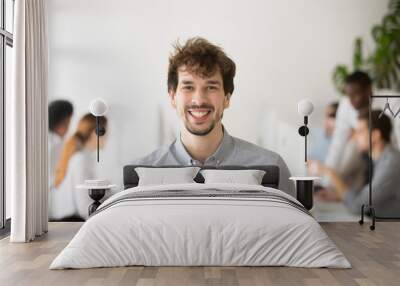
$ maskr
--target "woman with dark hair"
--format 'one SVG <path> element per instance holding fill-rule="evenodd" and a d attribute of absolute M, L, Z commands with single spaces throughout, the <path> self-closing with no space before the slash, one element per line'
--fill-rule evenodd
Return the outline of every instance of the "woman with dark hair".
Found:
<path fill-rule="evenodd" d="M 64 137 L 68 131 L 70 123 L 71 118 L 73 114 L 73 105 L 69 101 L 63 100 L 57 100 L 50 102 L 48 108 L 49 129 L 48 138 L 48 143 L 49 177 L 49 187 L 51 190 L 54 186 L 55 171 L 61 154 L 63 143 Z"/>
<path fill-rule="evenodd" d="M 50 220 L 61 220 L 70 217 L 78 217 L 84 219 L 88 218 L 88 207 L 92 202 L 86 192 L 76 188 L 76 185 L 83 184 L 86 179 L 93 179 L 96 177 L 94 164 L 96 160 L 97 136 L 95 132 L 96 126 L 96 118 L 91 114 L 86 114 L 79 122 L 76 132 L 69 138 L 63 148 L 62 154 L 57 169 L 55 179 L 55 188 L 50 192 L 49 205 L 49 214 Z M 102 127 L 107 128 L 107 121 L 106 117 L 99 117 L 99 122 Z M 100 136 L 99 147 L 103 149 L 105 142 L 105 136 Z"/>

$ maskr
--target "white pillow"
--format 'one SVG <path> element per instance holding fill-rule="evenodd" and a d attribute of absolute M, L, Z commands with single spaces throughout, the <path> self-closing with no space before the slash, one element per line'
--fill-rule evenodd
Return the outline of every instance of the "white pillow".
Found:
<path fill-rule="evenodd" d="M 205 180 L 205 183 L 237 183 L 242 184 L 261 185 L 263 177 L 266 172 L 262 170 L 233 170 L 211 169 L 206 169 L 200 171 Z"/>
<path fill-rule="evenodd" d="M 156 168 L 140 167 L 136 167 L 135 170 L 139 177 L 138 186 L 151 185 L 176 184 L 183 183 L 195 183 L 194 179 L 201 168 L 197 167 L 187 167 L 165 168 Z"/>

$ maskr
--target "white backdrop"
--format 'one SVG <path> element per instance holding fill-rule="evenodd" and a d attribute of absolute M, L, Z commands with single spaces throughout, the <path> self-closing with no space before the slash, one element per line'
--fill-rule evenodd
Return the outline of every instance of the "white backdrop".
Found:
<path fill-rule="evenodd" d="M 296 172 L 300 156 L 294 158 L 301 150 L 300 139 L 295 130 L 302 120 L 296 113 L 297 100 L 308 97 L 316 104 L 316 110 L 310 119 L 311 126 L 321 126 L 324 105 L 338 98 L 330 79 L 332 70 L 337 63 L 350 63 L 354 38 L 359 35 L 367 39 L 366 49 L 371 50 L 370 28 L 380 21 L 387 8 L 387 0 L 301 0 L 197 1 L 161 0 L 143 1 L 121 0 L 49 0 L 50 82 L 49 99 L 68 98 L 75 104 L 76 116 L 71 127 L 75 128 L 77 117 L 85 113 L 91 99 L 101 97 L 107 100 L 110 106 L 110 134 L 108 147 L 102 154 L 102 170 L 112 179 L 120 179 L 122 165 L 151 151 L 162 143 L 169 141 L 175 129 L 175 115 L 169 104 L 166 89 L 167 63 L 172 44 L 177 38 L 184 40 L 192 36 L 202 36 L 222 46 L 237 64 L 236 88 L 232 98 L 231 107 L 225 112 L 223 122 L 231 134 L 252 142 L 271 146 L 280 142 L 280 152 L 289 162 L 291 170 Z M 282 139 L 276 139 L 277 133 L 288 134 Z"/>

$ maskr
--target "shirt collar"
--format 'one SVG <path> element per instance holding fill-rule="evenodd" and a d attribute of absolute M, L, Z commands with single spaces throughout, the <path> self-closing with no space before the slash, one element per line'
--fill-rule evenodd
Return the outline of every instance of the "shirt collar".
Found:
<path fill-rule="evenodd" d="M 384 148 L 380 156 L 375 160 L 373 160 L 374 164 L 377 164 L 378 162 L 387 160 L 382 158 L 389 157 L 392 155 L 393 149 L 392 145 L 389 142 Z"/>
<path fill-rule="evenodd" d="M 212 155 L 208 157 L 204 163 L 204 165 L 218 165 L 222 163 L 233 150 L 234 145 L 232 136 L 230 136 L 228 132 L 222 124 L 223 132 L 223 138 L 221 142 L 216 151 Z M 175 154 L 179 162 L 184 165 L 201 165 L 201 163 L 190 156 L 182 142 L 181 137 L 181 132 L 178 137 L 174 143 Z"/>
<path fill-rule="evenodd" d="M 51 141 L 57 143 L 62 142 L 62 137 L 55 132 L 51 131 L 49 131 L 49 137 Z"/>

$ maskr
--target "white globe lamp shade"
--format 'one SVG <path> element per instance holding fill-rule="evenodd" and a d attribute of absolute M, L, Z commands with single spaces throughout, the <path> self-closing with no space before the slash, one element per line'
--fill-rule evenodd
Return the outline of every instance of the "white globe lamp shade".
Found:
<path fill-rule="evenodd" d="M 98 98 L 91 101 L 89 107 L 90 113 L 94 115 L 95 116 L 104 116 L 106 113 L 108 109 L 108 107 L 106 103 L 103 99 Z"/>
<path fill-rule="evenodd" d="M 308 116 L 313 112 L 314 108 L 314 107 L 311 101 L 304 99 L 305 100 L 301 100 L 298 104 L 298 113 L 303 116 Z"/>

